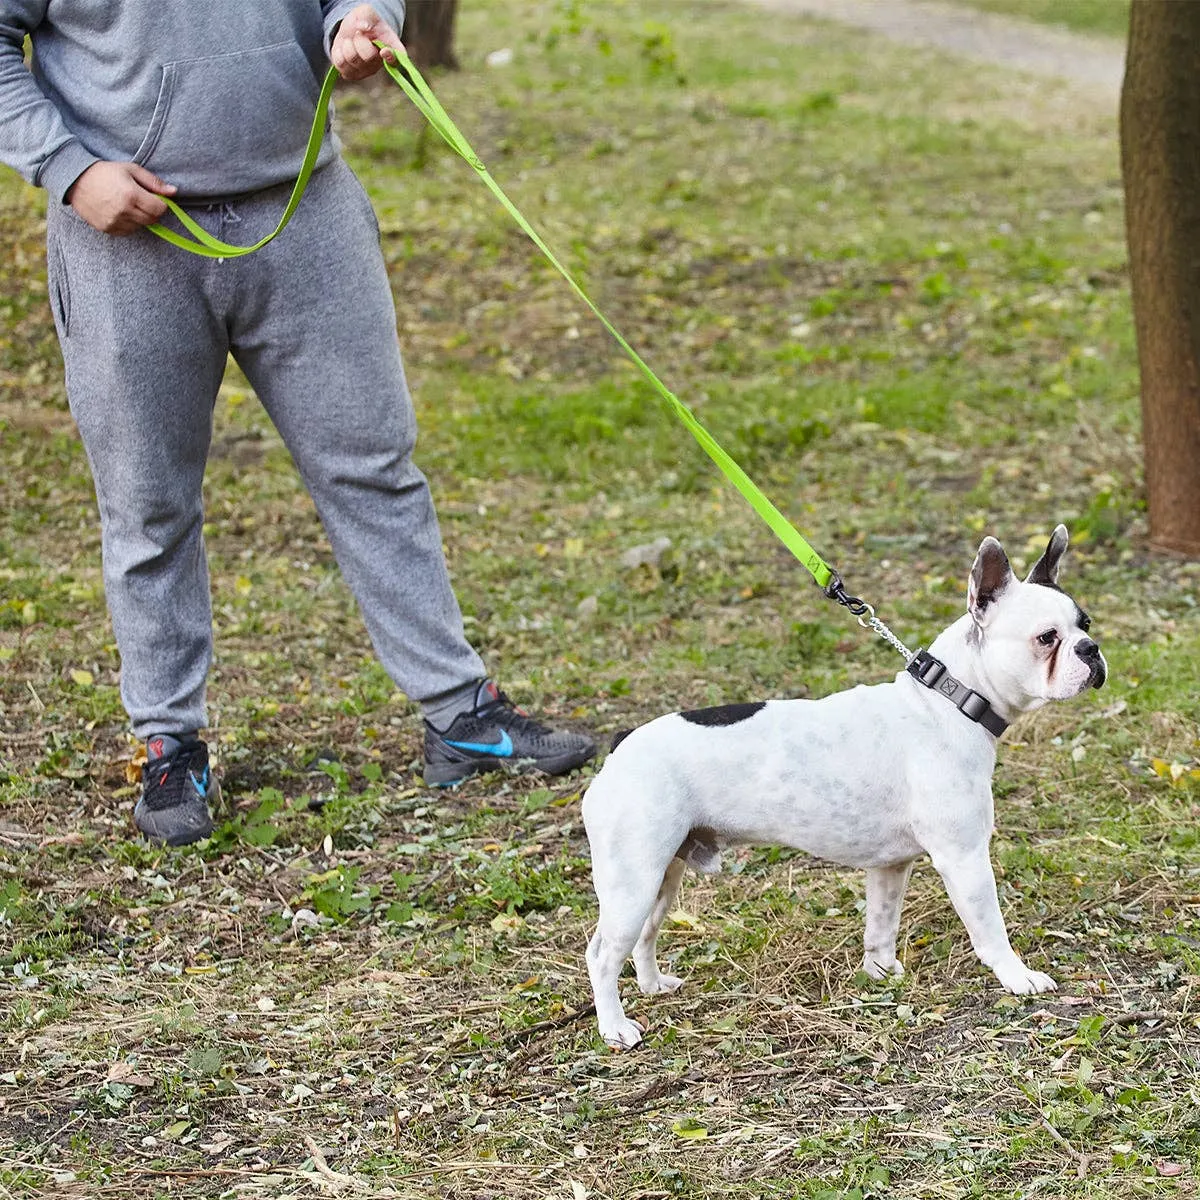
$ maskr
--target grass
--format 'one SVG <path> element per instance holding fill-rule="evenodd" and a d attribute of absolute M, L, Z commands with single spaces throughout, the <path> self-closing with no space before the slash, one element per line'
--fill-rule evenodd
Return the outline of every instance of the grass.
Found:
<path fill-rule="evenodd" d="M 1004 995 L 975 961 L 933 871 L 917 869 L 901 928 L 906 980 L 885 988 L 855 975 L 863 883 L 858 875 L 771 848 L 736 852 L 722 876 L 688 881 L 664 951 L 689 980 L 681 994 L 633 1003 L 652 1024 L 645 1050 L 613 1056 L 594 1037 L 581 952 L 595 912 L 578 802 L 588 774 L 556 782 L 495 776 L 443 794 L 420 785 L 420 720 L 379 669 L 313 514 L 274 432 L 232 368 L 219 401 L 207 509 L 218 642 L 211 732 L 229 805 L 214 839 L 188 851 L 155 850 L 132 839 L 133 751 L 120 710 L 87 467 L 69 420 L 45 295 L 40 197 L 7 175 L 1 180 L 4 348 L 0 404 L 0 1186 L 7 1194 L 81 1196 L 388 1194 L 406 1197 L 1101 1197 L 1187 1194 L 1200 1167 L 1198 745 L 1200 654 L 1196 565 L 1147 556 L 1134 359 L 1113 122 L 1052 84 L 1010 78 L 838 29 L 727 5 L 525 6 L 463 6 L 461 74 L 436 81 L 444 102 L 507 189 L 635 344 L 899 634 L 916 645 L 961 611 L 965 573 L 981 534 L 993 530 L 1026 566 L 1059 518 L 1073 529 L 1066 581 L 1093 615 L 1113 672 L 1108 689 L 1020 722 L 1001 746 L 994 854 L 1002 901 L 1019 950 L 1062 988 L 1028 1002 Z M 711 468 L 464 167 L 422 133 L 402 99 L 381 87 L 343 96 L 339 120 L 377 205 L 448 552 L 473 639 L 518 700 L 606 735 L 674 707 L 827 691 L 888 676 L 898 660 L 826 602 Z M 665 535 L 673 544 L 659 567 L 622 568 L 622 552 Z M 507 45 L 513 65 L 489 70 L 483 56 Z"/>

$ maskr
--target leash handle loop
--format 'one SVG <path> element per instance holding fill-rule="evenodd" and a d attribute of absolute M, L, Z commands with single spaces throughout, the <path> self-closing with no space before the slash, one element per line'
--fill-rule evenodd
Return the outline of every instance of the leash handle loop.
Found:
<path fill-rule="evenodd" d="M 211 235 L 177 203 L 163 196 L 168 208 L 192 237 L 187 237 L 158 223 L 145 227 L 152 233 L 175 246 L 200 256 L 217 259 L 242 257 L 261 249 L 282 232 L 296 211 L 316 164 L 327 127 L 329 106 L 337 77 L 337 71 L 331 67 L 323 82 L 313 122 L 301 167 L 288 202 L 277 226 L 273 231 L 252 245 L 240 246 L 225 242 Z"/>

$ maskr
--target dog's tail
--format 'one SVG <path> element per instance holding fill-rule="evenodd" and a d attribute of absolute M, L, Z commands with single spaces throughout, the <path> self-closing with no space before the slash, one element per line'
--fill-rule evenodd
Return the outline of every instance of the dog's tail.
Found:
<path fill-rule="evenodd" d="M 610 753 L 616 750 L 620 743 L 634 731 L 632 728 L 616 732 L 613 737 L 610 746 Z"/>

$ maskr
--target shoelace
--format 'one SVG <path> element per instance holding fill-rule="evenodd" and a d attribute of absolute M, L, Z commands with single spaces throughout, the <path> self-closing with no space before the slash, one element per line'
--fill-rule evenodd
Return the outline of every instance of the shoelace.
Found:
<path fill-rule="evenodd" d="M 185 795 L 193 760 L 199 756 L 200 747 L 183 747 L 167 758 L 148 762 L 143 770 L 147 781 L 157 780 L 146 792 L 146 804 L 153 809 L 163 809 L 175 806 Z"/>
<path fill-rule="evenodd" d="M 501 720 L 519 732 L 531 733 L 541 736 L 548 736 L 553 732 L 547 727 L 515 706 L 503 691 L 499 691 L 496 699 L 476 710 L 476 717 L 485 720 Z"/>

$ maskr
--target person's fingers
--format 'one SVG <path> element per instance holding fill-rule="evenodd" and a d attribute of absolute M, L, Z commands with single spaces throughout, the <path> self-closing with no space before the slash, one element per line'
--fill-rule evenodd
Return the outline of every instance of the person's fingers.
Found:
<path fill-rule="evenodd" d="M 372 40 L 385 43 L 383 48 L 376 47 L 378 53 L 381 60 L 394 65 L 398 63 L 400 54 L 400 44 L 398 39 L 379 37 Z"/>
<path fill-rule="evenodd" d="M 365 31 L 372 44 L 383 42 L 387 48 L 380 50 L 379 46 L 374 47 L 383 59 L 393 63 L 398 62 L 398 55 L 403 49 L 400 39 L 393 27 L 382 19 L 378 19 Z"/>
<path fill-rule="evenodd" d="M 343 79 L 350 81 L 361 79 L 366 69 L 355 40 L 355 35 L 347 35 L 342 41 L 336 52 L 331 55 L 331 60 Z"/>
<path fill-rule="evenodd" d="M 339 28 L 330 49 L 330 58 L 333 65 L 344 78 L 350 67 L 348 60 L 348 48 L 352 47 L 352 41 L 345 23 Z"/>
<path fill-rule="evenodd" d="M 344 80 L 357 81 L 375 74 L 385 61 L 394 63 L 399 60 L 396 49 L 381 49 L 375 42 L 382 42 L 389 46 L 400 46 L 399 38 L 392 27 L 369 7 L 364 10 L 348 18 L 338 32 L 330 51 L 331 61 Z"/>
<path fill-rule="evenodd" d="M 142 188 L 154 193 L 163 194 L 171 194 L 177 190 L 175 186 L 168 183 L 155 174 L 139 164 L 131 163 L 129 167 L 130 177 Z"/>
<path fill-rule="evenodd" d="M 367 32 L 372 22 L 351 17 L 340 27 L 331 50 L 331 60 L 342 76 L 351 80 L 361 78 L 372 58 L 378 56 Z"/>
<path fill-rule="evenodd" d="M 353 52 L 349 56 L 354 74 L 352 78 L 361 79 L 375 73 L 379 68 L 381 60 L 380 53 L 368 33 L 360 30 L 352 35 Z"/>
<path fill-rule="evenodd" d="M 159 219 L 167 209 L 166 200 L 152 188 L 172 192 L 176 190 L 147 169 L 133 163 L 100 161 L 94 164 L 82 174 L 71 189 L 70 203 L 84 220 L 99 231 L 119 235 L 128 234 Z"/>
<path fill-rule="evenodd" d="M 125 210 L 126 215 L 138 225 L 150 224 L 161 218 L 168 209 L 165 203 L 159 196 L 144 190 L 140 190 L 129 198 Z"/>
<path fill-rule="evenodd" d="M 158 220 L 167 210 L 166 202 L 156 189 L 167 186 L 164 181 L 144 167 L 131 163 L 126 165 L 126 176 L 120 197 L 118 215 L 129 220 L 137 226 L 148 224 Z"/>

